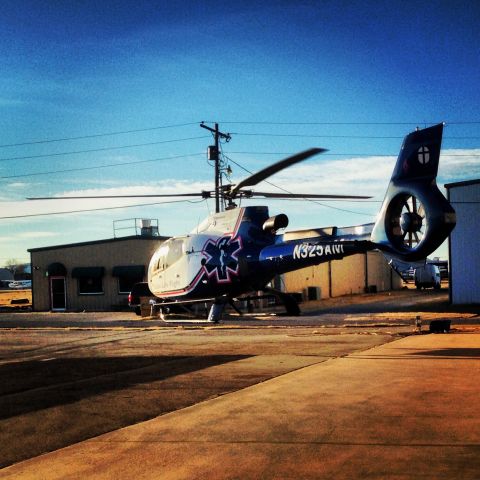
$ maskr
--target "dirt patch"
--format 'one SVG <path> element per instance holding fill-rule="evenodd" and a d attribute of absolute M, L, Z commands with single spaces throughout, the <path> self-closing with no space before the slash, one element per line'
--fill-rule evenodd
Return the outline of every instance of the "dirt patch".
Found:
<path fill-rule="evenodd" d="M 0 290 L 0 309 L 6 309 L 31 308 L 32 304 L 32 289 L 20 289 L 18 290 Z"/>

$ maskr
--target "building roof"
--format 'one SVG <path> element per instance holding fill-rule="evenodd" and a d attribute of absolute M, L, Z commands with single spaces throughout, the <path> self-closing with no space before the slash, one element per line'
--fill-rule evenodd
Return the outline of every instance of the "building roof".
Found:
<path fill-rule="evenodd" d="M 153 241 L 151 240 L 160 241 L 164 241 L 171 237 L 159 236 L 150 236 L 134 235 L 132 236 L 121 237 L 115 238 L 107 239 L 91 241 L 68 244 L 36 248 L 28 249 L 28 253 L 37 252 L 52 250 L 84 246 L 101 244 L 114 243 L 130 240 L 144 240 Z"/>
<path fill-rule="evenodd" d="M 480 184 L 480 179 L 472 179 L 474 180 L 469 180 L 465 181 L 457 182 L 446 184 L 444 185 L 446 189 L 451 188 L 460 187 L 472 185 Z"/>

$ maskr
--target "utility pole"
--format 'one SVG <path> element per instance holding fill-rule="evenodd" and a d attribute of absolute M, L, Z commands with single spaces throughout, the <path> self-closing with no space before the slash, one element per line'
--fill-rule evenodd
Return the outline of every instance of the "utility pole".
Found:
<path fill-rule="evenodd" d="M 215 171 L 215 212 L 220 213 L 221 182 L 221 171 L 220 167 L 219 146 L 219 141 L 222 137 L 227 143 L 231 138 L 230 134 L 221 132 L 220 133 L 218 123 L 215 123 L 215 129 L 205 125 L 203 121 L 199 126 L 207 130 L 208 130 L 214 134 L 214 146 L 210 146 L 208 149 L 208 159 L 214 161 Z"/>

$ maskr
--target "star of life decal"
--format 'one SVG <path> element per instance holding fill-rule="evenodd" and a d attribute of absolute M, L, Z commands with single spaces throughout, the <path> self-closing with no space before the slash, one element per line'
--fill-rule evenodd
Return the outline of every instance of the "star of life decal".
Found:
<path fill-rule="evenodd" d="M 218 283 L 231 283 L 232 277 L 238 275 L 239 265 L 237 254 L 242 250 L 241 237 L 233 238 L 230 236 L 224 236 L 215 241 L 210 238 L 204 246 L 202 253 L 206 256 L 206 260 L 203 267 L 209 277 L 215 276 Z"/>

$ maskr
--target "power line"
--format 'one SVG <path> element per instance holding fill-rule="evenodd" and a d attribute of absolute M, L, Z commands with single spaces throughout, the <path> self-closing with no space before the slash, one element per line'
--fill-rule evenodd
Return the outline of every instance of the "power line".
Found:
<path fill-rule="evenodd" d="M 361 212 L 354 211 L 337 207 L 332 206 L 316 200 L 306 198 L 304 200 L 317 204 L 324 207 L 336 210 L 370 217 L 374 216 L 374 214 L 368 214 Z M 263 180 L 268 184 L 288 194 L 292 194 L 292 192 L 277 185 L 269 181 Z M 253 173 L 247 169 L 224 154 L 227 159 L 251 175 Z"/>
<path fill-rule="evenodd" d="M 393 153 L 389 154 L 367 153 L 333 153 L 330 151 L 322 154 L 322 156 L 363 156 L 367 157 L 371 156 L 376 157 L 398 157 L 398 152 Z M 237 154 L 260 155 L 290 155 L 298 152 L 270 152 L 248 151 L 230 151 L 229 154 Z M 480 157 L 480 154 L 449 154 L 441 152 L 441 157 Z"/>
<path fill-rule="evenodd" d="M 190 200 L 181 200 L 162 202 L 145 203 L 141 204 L 127 205 L 115 207 L 107 207 L 91 209 L 70 210 L 68 211 L 43 213 L 0 217 L 0 220 L 7 219 L 12 219 L 27 218 L 43 216 L 63 215 L 67 214 L 91 212 L 140 207 L 179 203 L 187 203 L 196 204 L 207 201 L 205 199 L 196 201 Z M 371 217 L 374 214 L 368 214 L 349 210 L 331 206 L 315 200 L 304 199 L 325 207 L 347 212 Z M 458 201 L 460 202 L 450 202 L 453 204 L 480 204 L 478 201 L 464 202 Z M 286 190 L 273 184 L 270 182 L 266 182 L 275 187 L 285 191 L 287 193 L 291 193 Z M 379 203 L 373 201 L 369 202 L 359 202 L 362 203 Z M 231 162 L 242 168 L 240 165 L 233 161 Z"/>
<path fill-rule="evenodd" d="M 30 177 L 36 176 L 57 174 L 62 173 L 68 173 L 82 171 L 94 170 L 119 166 L 124 166 L 147 163 L 151 163 L 159 161 L 171 160 L 190 157 L 204 154 L 201 152 L 168 157 L 163 157 L 152 159 L 134 161 L 113 163 L 109 164 L 87 167 L 81 167 L 69 169 L 56 170 L 21 174 L 4 176 L 0 176 L 0 180 Z M 231 152 L 229 153 L 236 154 L 269 155 L 289 155 L 296 152 Z M 397 154 L 388 155 L 372 154 L 362 154 L 358 153 L 352 154 L 340 154 L 326 153 L 323 155 L 345 155 L 364 156 L 387 157 L 397 156 Z M 441 153 L 442 157 L 479 157 L 480 154 L 447 154 Z"/>
<path fill-rule="evenodd" d="M 195 125 L 199 122 L 191 122 L 189 123 L 177 124 L 151 127 L 140 129 L 129 130 L 94 134 L 80 136 L 60 138 L 29 141 L 20 143 L 8 144 L 4 144 L 0 145 L 0 148 L 22 146 L 40 144 L 86 139 L 127 134 L 144 132 L 165 129 Z"/>
<path fill-rule="evenodd" d="M 34 145 L 87 139 L 146 132 L 164 129 L 177 128 L 196 125 L 200 122 L 187 122 L 183 123 L 155 126 L 138 129 L 133 129 L 110 132 L 105 132 L 75 136 L 48 139 L 41 139 L 8 144 L 0 144 L 0 148 Z M 435 124 L 440 122 L 411 121 L 409 122 L 280 122 L 258 121 L 227 121 L 221 123 L 236 125 L 255 125 L 292 126 L 296 125 L 303 126 L 336 126 L 389 125 L 404 125 Z M 479 125 L 480 121 L 446 121 L 445 125 Z M 402 138 L 400 137 L 350 137 L 348 136 L 344 138 Z M 477 139 L 477 137 L 465 137 L 465 139 Z M 463 139 L 463 137 L 458 137 L 458 139 Z"/>
<path fill-rule="evenodd" d="M 7 216 L 0 217 L 0 220 L 7 219 L 29 218 L 33 217 L 48 216 L 69 214 L 76 213 L 80 213 L 98 211 L 102 211 L 119 209 L 139 207 L 158 205 L 178 203 L 193 203 L 191 204 L 200 203 L 206 201 L 206 199 L 196 201 L 188 200 L 181 200 L 161 202 L 148 203 L 110 207 L 97 208 L 89 209 L 71 210 L 59 212 L 52 212 L 32 214 L 21 215 Z"/>
<path fill-rule="evenodd" d="M 236 132 L 231 133 L 238 136 L 251 136 L 274 137 L 290 137 L 313 138 L 332 138 L 355 139 L 402 139 L 402 136 L 373 136 L 351 135 L 327 135 L 305 134 L 284 134 L 262 133 Z"/>
<path fill-rule="evenodd" d="M 87 153 L 130 148 L 163 144 L 170 143 L 186 141 L 209 138 L 209 136 L 196 136 L 198 137 L 183 138 L 179 139 L 167 140 L 155 142 L 151 142 L 139 144 L 135 144 L 119 146 L 111 147 L 106 147 L 94 149 L 90 149 L 77 151 L 63 152 L 46 154 L 30 156 L 14 157 L 6 158 L 0 158 L 0 162 L 4 162 L 8 161 L 29 159 L 42 158 L 67 155 Z"/>
<path fill-rule="evenodd" d="M 448 136 L 448 135 L 443 137 L 443 140 L 479 140 L 480 138 L 480 137 L 462 136 Z"/>
<path fill-rule="evenodd" d="M 250 136 L 273 137 L 284 137 L 307 138 L 329 138 L 352 139 L 403 139 L 405 136 L 379 136 L 357 135 L 335 135 L 323 134 L 319 135 L 315 134 L 286 134 L 264 133 L 236 132 L 232 132 L 232 135 L 243 136 Z M 454 136 L 444 136 L 443 139 L 446 140 L 480 140 L 480 137 L 476 137 L 464 136 L 460 137 Z"/>
<path fill-rule="evenodd" d="M 192 156 L 200 155 L 202 153 L 191 153 L 193 154 L 188 154 L 169 157 L 165 157 L 145 160 L 132 161 L 126 162 L 119 162 L 110 164 L 87 167 L 82 167 L 69 169 L 49 171 L 22 174 L 5 176 L 0 176 L 0 180 L 3 179 L 8 179 L 28 177 L 43 175 L 47 175 L 61 173 L 66 173 L 79 171 L 94 170 L 104 168 L 108 168 L 117 166 L 121 166 L 139 164 L 161 161 L 166 160 L 170 160 L 182 158 L 186 158 Z"/>
<path fill-rule="evenodd" d="M 288 152 L 271 152 L 249 151 L 230 151 L 229 154 L 234 154 L 257 155 L 291 155 L 299 152 L 290 151 Z M 332 153 L 329 150 L 328 153 L 323 153 L 322 156 L 339 156 L 343 155 L 362 156 L 373 156 L 377 157 L 382 156 L 387 157 L 394 156 L 398 155 L 398 152 L 394 154 L 384 154 L 362 153 Z"/>
<path fill-rule="evenodd" d="M 340 125 L 392 125 L 422 125 L 426 124 L 433 125 L 443 122 L 434 121 L 436 122 L 415 121 L 407 122 L 280 122 L 258 121 L 222 121 L 221 124 L 240 125 L 285 125 L 289 126 L 298 125 L 305 125 L 309 126 L 314 125 L 333 125 L 331 126 Z M 480 124 L 480 121 L 445 121 L 445 125 L 475 125 Z"/>

